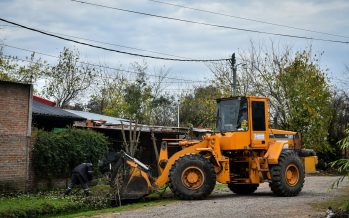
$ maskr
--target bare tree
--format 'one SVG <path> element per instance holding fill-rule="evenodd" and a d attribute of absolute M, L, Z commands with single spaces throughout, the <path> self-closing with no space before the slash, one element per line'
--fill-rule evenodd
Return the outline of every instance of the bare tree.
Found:
<path fill-rule="evenodd" d="M 124 126 L 122 121 L 122 129 L 123 143 L 123 147 L 128 154 L 132 156 L 135 156 L 136 152 L 138 151 L 140 135 L 141 133 L 141 126 L 138 125 L 138 121 L 134 122 L 130 121 L 129 126 L 129 136 L 128 141 L 126 136 Z"/>
<path fill-rule="evenodd" d="M 270 45 L 270 49 L 260 45 L 257 48 L 252 41 L 250 51 L 240 53 L 240 59 L 244 66 L 243 70 L 240 74 L 245 75 L 245 80 L 239 81 L 244 83 L 243 87 L 248 87 L 248 94 L 264 96 L 268 96 L 270 105 L 270 113 L 273 123 L 277 126 L 285 126 L 287 121 L 287 115 L 289 110 L 289 106 L 286 101 L 287 95 L 285 84 L 278 82 L 278 77 L 291 62 L 292 58 L 291 48 L 287 46 L 283 47 L 277 46 L 271 41 Z"/>
<path fill-rule="evenodd" d="M 243 96 L 252 95 L 268 96 L 270 100 L 270 116 L 275 124 L 281 126 L 285 125 L 287 118 L 287 114 L 289 107 L 285 101 L 287 93 L 284 88 L 277 80 L 279 75 L 291 62 L 292 56 L 290 47 L 283 47 L 277 46 L 271 41 L 269 49 L 260 44 L 257 46 L 252 42 L 249 50 L 245 52 L 240 52 L 238 60 L 237 83 L 237 88 L 238 94 Z M 213 84 L 221 90 L 224 95 L 231 95 L 233 76 L 230 64 L 229 62 L 219 62 L 208 65 L 214 76 Z"/>
<path fill-rule="evenodd" d="M 163 67 L 159 69 L 158 74 L 155 81 L 152 84 L 153 89 L 152 90 L 152 95 L 155 97 L 159 96 L 164 90 L 164 82 L 166 79 L 166 78 L 170 72 L 170 70 L 164 67 Z"/>
<path fill-rule="evenodd" d="M 227 96 L 231 95 L 232 91 L 233 77 L 233 73 L 229 62 L 227 61 L 221 61 L 219 62 L 213 62 L 208 65 L 208 66 L 210 70 L 213 74 L 214 76 L 214 80 L 213 78 L 212 82 L 216 87 L 219 87 L 222 92 L 222 94 Z"/>
<path fill-rule="evenodd" d="M 154 135 L 154 131 L 155 130 L 151 129 L 151 138 L 153 146 L 154 152 L 156 159 L 156 161 L 159 161 L 159 154 L 156 142 L 155 133 Z"/>
<path fill-rule="evenodd" d="M 167 92 L 165 92 L 167 75 L 170 73 L 170 70 L 164 67 L 163 67 L 158 70 L 156 80 L 151 84 L 152 88 L 152 98 L 150 107 L 150 124 L 163 125 L 173 125 L 175 120 L 174 116 L 176 113 L 176 103 L 174 95 Z"/>

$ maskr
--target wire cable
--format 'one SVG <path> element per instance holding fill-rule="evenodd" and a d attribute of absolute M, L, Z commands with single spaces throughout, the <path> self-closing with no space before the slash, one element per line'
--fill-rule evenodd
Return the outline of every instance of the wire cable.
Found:
<path fill-rule="evenodd" d="M 90 63 L 81 61 L 76 61 L 79 63 L 102 68 L 114 70 L 121 72 L 123 72 L 135 74 L 141 74 L 138 72 L 132 71 L 103 65 L 95 64 Z M 174 80 L 181 81 L 183 82 L 164 82 L 164 81 L 161 83 L 166 83 L 170 84 L 174 83 L 179 84 L 184 83 L 188 84 L 189 83 L 207 83 L 210 81 L 206 81 L 183 79 L 172 77 L 164 76 L 162 77 L 170 80 Z M 28 49 L 18 47 L 6 44 L 0 44 L 0 46 L 3 46 L 20 50 L 34 53 L 58 59 L 60 57 L 40 52 Z M 8 55 L 1 55 L 7 59 L 14 59 L 22 61 L 31 63 L 35 63 L 36 62 L 26 59 L 22 59 L 17 57 L 13 57 Z M 345 85 L 349 83 L 349 80 L 334 78 L 336 77 L 330 77 L 330 79 L 338 81 L 340 83 L 345 84 Z M 192 90 L 192 88 L 180 88 L 175 89 L 167 88 L 164 90 Z M 161 76 L 153 74 L 146 73 L 145 75 L 153 77 L 161 77 Z M 103 76 L 103 78 L 114 79 L 114 77 L 110 76 Z"/>
<path fill-rule="evenodd" d="M 54 34 L 50 33 L 30 27 L 17 23 L 1 18 L 0 17 L 0 21 L 1 21 L 29 30 L 49 36 L 63 40 L 91 47 L 108 51 L 139 57 L 156 59 L 161 60 L 173 61 L 190 62 L 209 62 L 226 61 L 230 59 L 184 59 L 170 58 L 154 56 L 138 54 L 136 53 L 127 52 L 109 48 L 104 47 L 79 41 L 72 39 L 71 39 Z"/>
<path fill-rule="evenodd" d="M 79 39 L 87 41 L 94 42 L 102 44 L 115 46 L 123 48 L 131 49 L 139 51 L 147 52 L 152 53 L 164 55 L 173 57 L 185 59 L 189 59 L 190 58 L 179 56 L 178 56 L 166 53 L 154 51 L 143 49 L 133 47 L 129 46 L 122 45 L 113 43 L 100 41 L 92 39 L 81 37 L 65 34 L 39 29 L 37 29 L 48 33 L 64 36 L 68 36 L 67 37 Z M 19 28 L 21 27 L 10 25 L 0 25 L 0 27 L 4 26 L 6 27 L 10 27 Z"/>
<path fill-rule="evenodd" d="M 164 88 L 161 90 L 168 91 L 190 91 L 195 89 L 193 88 Z M 16 60 L 22 61 L 24 62 L 33 63 L 35 64 L 36 62 L 26 59 L 24 59 L 16 57 Z M 115 79 L 114 77 L 108 76 L 103 76 L 100 78 L 105 79 Z M 7 55 L 3 55 L 1 56 L 5 58 L 5 59 L 9 59 L 10 60 L 14 58 L 12 57 Z M 172 83 L 173 83 L 173 82 L 163 82 L 164 81 L 160 82 L 163 84 Z M 132 82 L 136 82 L 136 80 L 129 80 L 129 79 L 126 81 Z M 51 66 L 53 65 L 49 65 L 47 66 Z M 178 82 L 174 82 L 174 83 L 176 83 Z"/>
<path fill-rule="evenodd" d="M 171 91 L 191 91 L 195 89 L 196 88 L 165 88 L 162 90 Z M 24 59 L 16 57 L 15 58 L 11 56 L 5 55 L 3 55 L 1 56 L 7 59 L 14 59 L 19 60 L 25 62 L 31 63 L 35 63 L 36 62 L 26 59 Z M 330 79 L 335 80 L 342 84 L 347 85 L 349 82 L 349 81 L 335 78 L 331 77 L 333 78 Z M 108 76 L 103 76 L 103 78 L 112 79 L 114 79 L 114 77 Z M 163 82 L 163 81 L 160 83 L 177 83 L 177 82 Z M 196 81 L 202 83 L 208 82 L 206 81 Z M 135 80 L 129 80 L 127 81 L 134 82 L 135 82 Z M 80 63 L 88 64 L 90 63 L 86 63 L 78 61 Z M 120 68 L 120 71 L 131 72 L 129 71 L 121 70 Z M 4 46 L 11 47 L 13 46 L 4 45 L 3 43 Z M 55 57 L 57 56 L 48 55 L 48 56 Z M 97 65 L 91 64 L 89 64 L 95 66 Z M 41 54 L 43 53 L 38 53 L 38 52 L 36 53 Z M 104 67 L 106 66 L 102 66 L 100 67 Z M 135 73 L 137 72 L 133 72 L 131 73 Z M 13 47 L 13 48 L 17 48 L 15 47 Z M 113 69 L 115 68 L 110 68 Z M 23 50 L 25 50 L 24 48 Z M 28 51 L 30 51 L 29 49 Z M 51 66 L 50 64 L 49 66 Z M 139 74 L 138 72 L 137 74 Z M 148 75 L 147 73 L 146 75 Z"/>
<path fill-rule="evenodd" d="M 124 12 L 142 15 L 154 17 L 164 19 L 182 22 L 186 23 L 197 24 L 205 26 L 215 27 L 220 28 L 234 30 L 264 34 L 269 35 L 286 37 L 293 38 L 302 39 L 319 41 L 337 43 L 348 44 L 349 42 L 349 41 L 344 41 L 328 39 L 317 38 L 304 36 L 293 35 L 289 34 L 275 33 L 269 32 L 250 29 L 242 28 L 235 27 L 208 23 L 177 18 L 159 15 L 152 14 L 150 13 L 142 12 L 115 7 L 98 4 L 84 1 L 76 0 L 70 0 L 70 1 L 82 4 L 88 5 L 105 8 L 116 10 Z"/>
<path fill-rule="evenodd" d="M 95 64 L 82 61 L 78 61 L 78 63 L 84 64 L 92 66 L 106 69 L 115 70 L 121 72 L 130 73 L 139 75 L 140 73 L 138 72 L 112 67 L 99 64 Z M 28 49 L 18 47 L 6 44 L 0 44 L 6 47 L 12 48 L 24 51 L 35 53 L 45 56 L 51 57 L 54 58 L 59 59 L 59 57 L 57 56 L 52 55 L 36 51 Z M 162 77 L 171 80 L 181 81 L 189 83 L 205 83 L 208 81 L 200 80 L 196 80 L 184 79 L 173 77 L 164 76 Z M 154 74 L 146 73 L 147 76 L 155 77 L 157 78 L 161 77 L 161 76 Z M 21 60 L 23 59 L 18 59 Z"/>
<path fill-rule="evenodd" d="M 266 21 L 255 19 L 233 15 L 221 13 L 220 12 L 212 11 L 201 9 L 190 7 L 183 5 L 176 4 L 157 0 L 147 0 L 149 1 L 161 4 L 168 5 L 176 7 L 183 8 L 196 11 L 212 14 L 217 15 L 233 18 L 237 19 L 250 21 L 259 23 L 271 25 L 281 27 L 309 32 L 326 35 L 331 36 L 346 38 L 349 38 L 348 36 L 346 36 L 335 34 L 325 32 L 314 30 L 303 28 L 286 25 L 282 24 L 274 23 Z"/>

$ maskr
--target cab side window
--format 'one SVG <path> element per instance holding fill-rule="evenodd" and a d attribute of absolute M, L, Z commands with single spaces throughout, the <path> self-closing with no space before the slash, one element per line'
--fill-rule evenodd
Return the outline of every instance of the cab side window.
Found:
<path fill-rule="evenodd" d="M 254 131 L 264 131 L 266 130 L 265 117 L 265 103 L 261 101 L 255 101 L 253 102 L 252 103 L 252 123 L 253 123 L 252 127 Z"/>

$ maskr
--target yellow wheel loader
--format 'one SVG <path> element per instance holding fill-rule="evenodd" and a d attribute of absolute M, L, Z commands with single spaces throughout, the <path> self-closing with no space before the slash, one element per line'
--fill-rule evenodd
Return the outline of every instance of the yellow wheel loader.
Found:
<path fill-rule="evenodd" d="M 215 133 L 207 134 L 200 140 L 184 140 L 164 139 L 161 144 L 158 165 L 159 176 L 153 177 L 149 167 L 124 152 L 119 153 L 119 157 L 113 168 L 112 180 L 116 179 L 122 161 L 129 167 L 122 177 L 123 182 L 119 192 L 121 199 L 133 199 L 143 197 L 168 185 L 177 198 L 188 200 L 204 199 L 212 192 L 217 182 L 227 185 L 232 192 L 243 195 L 254 193 L 261 182 L 268 182 L 273 193 L 279 196 L 295 196 L 302 190 L 305 174 L 314 172 L 318 160 L 314 150 L 302 149 L 300 133 L 268 128 L 268 98 L 251 96 L 247 97 L 240 97 L 222 98 L 217 100 L 217 124 Z M 179 146 L 180 150 L 170 156 L 168 151 L 168 146 Z"/>

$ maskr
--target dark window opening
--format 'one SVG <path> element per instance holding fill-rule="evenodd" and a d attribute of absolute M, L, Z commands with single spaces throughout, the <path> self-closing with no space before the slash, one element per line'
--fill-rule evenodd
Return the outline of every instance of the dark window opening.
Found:
<path fill-rule="evenodd" d="M 265 106 L 264 102 L 259 102 L 255 101 L 257 102 L 252 102 L 252 116 L 253 130 L 256 131 L 264 131 L 266 130 L 265 119 Z"/>
<path fill-rule="evenodd" d="M 248 116 L 247 99 L 242 97 L 241 98 L 225 100 L 219 101 L 217 105 L 218 106 L 217 115 L 217 122 L 216 131 L 221 132 L 243 131 L 247 131 L 248 129 Z"/>

